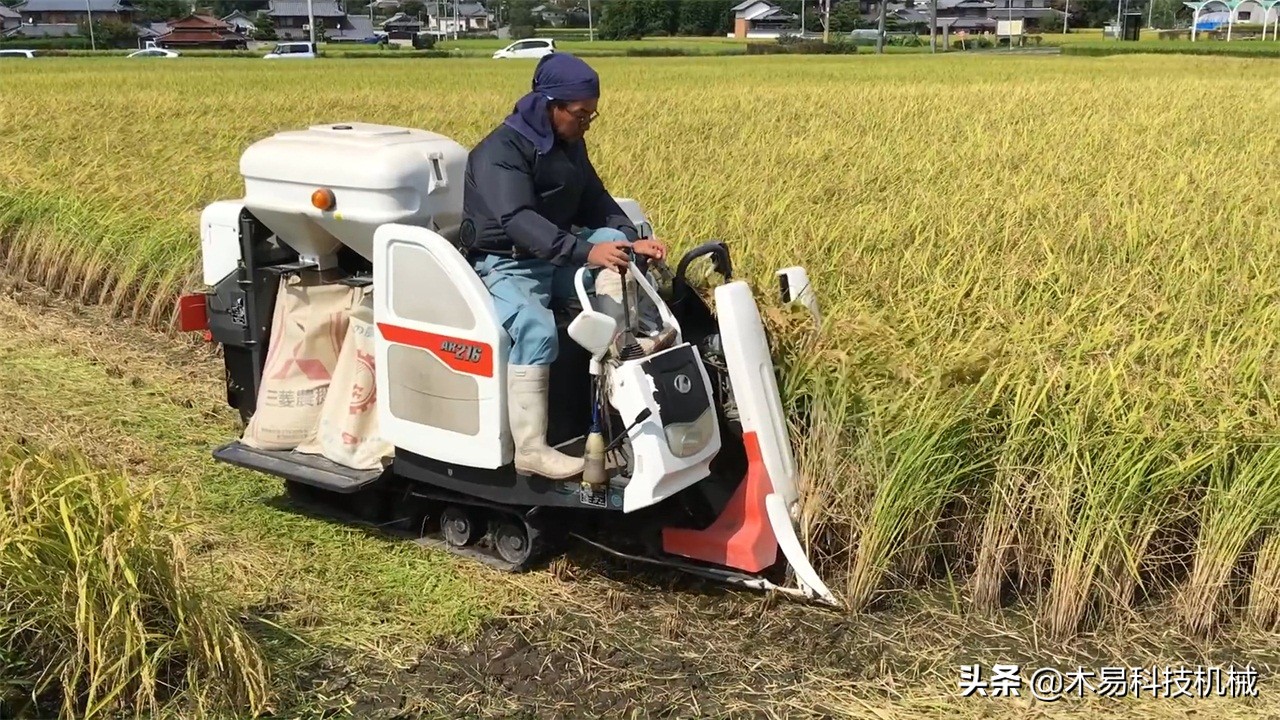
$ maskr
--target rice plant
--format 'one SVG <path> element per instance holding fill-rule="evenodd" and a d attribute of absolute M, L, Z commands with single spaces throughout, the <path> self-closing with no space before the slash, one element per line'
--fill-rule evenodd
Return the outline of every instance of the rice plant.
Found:
<path fill-rule="evenodd" d="M 173 536 L 178 522 L 148 487 L 133 487 L 121 474 L 94 472 L 79 456 L 34 449 L 21 443 L 0 444 L 0 628 L 0 716 L 17 716 L 98 718 L 126 714 L 138 716 L 176 707 L 184 717 L 210 710 L 260 711 L 267 705 L 269 684 L 259 647 L 215 591 L 191 580 L 182 547 Z"/>
<path fill-rule="evenodd" d="M 1279 140 L 1274 133 L 1226 129 L 1264 127 L 1280 107 L 1275 64 L 1228 57 L 854 57 L 593 59 L 603 78 L 602 114 L 589 135 L 593 159 L 613 193 L 638 199 L 676 252 L 713 237 L 729 242 L 737 270 L 770 296 L 774 269 L 797 263 L 808 267 L 824 307 L 822 332 L 771 319 L 786 406 L 792 413 L 806 506 L 804 533 L 826 574 L 858 609 L 947 572 L 978 610 L 1027 601 L 1057 635 L 1173 602 L 1185 627 L 1197 633 L 1244 619 L 1263 625 L 1276 623 L 1280 551 L 1275 539 L 1275 382 L 1280 220 L 1267 193 Z M 123 315 L 162 326 L 199 269 L 198 214 L 210 201 L 241 196 L 238 157 L 251 142 L 282 130 L 348 119 L 432 129 L 470 146 L 497 124 L 528 86 L 531 65 L 475 60 L 339 61 L 290 64 L 202 59 L 152 65 L 97 59 L 54 59 L 8 70 L 0 94 L 0 251 L 11 267 L 86 301 L 107 303 Z"/>

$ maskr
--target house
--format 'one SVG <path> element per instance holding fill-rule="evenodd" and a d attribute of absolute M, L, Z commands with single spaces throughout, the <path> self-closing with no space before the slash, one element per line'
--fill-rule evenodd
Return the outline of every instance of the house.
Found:
<path fill-rule="evenodd" d="M 963 31 L 971 34 L 994 33 L 997 28 L 997 21 L 988 15 L 996 4 L 990 0 L 937 0 L 937 28 L 944 33 Z M 929 33 L 930 3 L 926 0 L 906 0 L 906 2 L 886 2 L 886 24 L 899 29 L 910 29 L 923 34 Z M 872 0 L 860 0 L 864 19 L 871 24 L 877 22 L 879 11 L 879 3 Z"/>
<path fill-rule="evenodd" d="M 137 28 L 139 42 L 145 46 L 146 43 L 153 43 L 170 31 L 170 29 L 167 23 L 149 23 L 145 25 L 137 24 L 133 27 Z"/>
<path fill-rule="evenodd" d="M 586 26 L 590 18 L 586 4 L 580 4 L 565 10 L 551 5 L 542 4 L 532 7 L 530 11 L 539 26 L 550 27 Z"/>
<path fill-rule="evenodd" d="M 16 11 L 4 5 L 0 5 L 0 34 L 16 29 L 22 24 L 22 15 Z"/>
<path fill-rule="evenodd" d="M 397 40 L 412 39 L 422 30 L 422 22 L 416 17 L 400 12 L 385 21 L 382 25 L 382 30 L 386 32 L 389 39 Z"/>
<path fill-rule="evenodd" d="M 47 40 L 81 36 L 80 25 L 67 23 L 43 24 L 25 22 L 14 28 L 3 32 L 3 38 L 8 39 Z"/>
<path fill-rule="evenodd" d="M 256 25 L 251 17 L 242 11 L 237 9 L 230 14 L 222 18 L 221 21 L 232 26 L 236 32 L 246 37 L 251 36 L 256 30 Z"/>
<path fill-rule="evenodd" d="M 309 32 L 307 28 L 309 21 L 307 0 L 270 0 L 267 12 L 274 22 L 279 40 L 309 40 Z M 328 37 L 348 26 L 348 15 L 337 0 L 312 0 L 312 11 L 316 24 L 316 35 L 318 40 L 321 36 Z"/>
<path fill-rule="evenodd" d="M 553 6 L 541 4 L 529 9 L 532 16 L 543 26 L 560 27 L 565 27 L 567 20 L 567 14 L 563 11 Z"/>
<path fill-rule="evenodd" d="M 365 40 L 375 35 L 372 19 L 363 15 L 348 15 L 338 0 L 313 0 L 311 5 L 316 24 L 316 39 L 333 42 L 351 42 Z M 268 14 L 275 23 L 277 37 L 282 41 L 310 40 L 308 9 L 307 0 L 269 0 Z"/>
<path fill-rule="evenodd" d="M 787 12 L 768 0 L 744 0 L 732 8 L 734 15 L 734 32 L 729 36 L 736 38 L 754 38 L 777 37 L 794 28 L 801 18 L 796 14 Z"/>
<path fill-rule="evenodd" d="M 128 0 L 27 0 L 14 8 L 21 16 L 23 23 L 36 25 L 55 24 L 75 24 L 87 21 L 91 13 L 96 20 L 114 19 L 126 23 L 132 23 L 136 12 Z"/>
<path fill-rule="evenodd" d="M 170 31 L 156 39 L 156 44 L 164 48 L 247 49 L 247 38 L 236 30 L 235 26 L 211 16 L 191 14 L 185 17 L 168 23 Z"/>
<path fill-rule="evenodd" d="M 362 42 L 374 37 L 376 33 L 373 22 L 368 16 L 360 15 L 346 15 L 342 21 L 339 27 L 333 30 L 326 29 L 325 36 L 328 42 Z"/>
<path fill-rule="evenodd" d="M 457 2 L 457 19 L 454 18 L 454 4 L 445 0 L 439 9 L 432 6 L 427 6 L 428 18 L 428 30 L 443 33 L 482 31 L 487 31 L 490 27 L 490 15 L 483 5 L 477 2 Z"/>
<path fill-rule="evenodd" d="M 1024 20 L 1024 31 L 1043 30 L 1048 30 L 1056 27 L 1060 29 L 1064 13 L 1051 7 L 1050 0 L 992 0 L 995 6 L 989 13 L 989 17 L 993 20 Z"/>
<path fill-rule="evenodd" d="M 1050 26 L 1062 20 L 1062 12 L 1049 7 L 1050 0 L 937 0 L 937 29 L 945 35 L 961 31 L 971 34 L 995 33 L 1001 20 L 1024 20 L 1024 30 Z M 895 28 L 913 30 L 922 34 L 929 34 L 930 4 L 929 0 L 905 0 L 905 2 L 886 2 L 886 24 Z M 874 25 L 878 18 L 879 3 L 874 0 L 860 0 L 860 10 L 864 20 Z"/>

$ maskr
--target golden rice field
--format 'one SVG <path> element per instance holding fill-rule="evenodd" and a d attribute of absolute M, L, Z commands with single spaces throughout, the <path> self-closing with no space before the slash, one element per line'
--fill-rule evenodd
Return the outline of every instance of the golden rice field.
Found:
<path fill-rule="evenodd" d="M 1173 617 L 1187 630 L 1280 625 L 1280 447 L 1274 440 L 1280 296 L 1280 214 L 1271 191 L 1280 136 L 1267 130 L 1280 108 L 1280 65 L 1262 59 L 864 56 L 843 58 L 599 59 L 605 95 L 590 139 L 593 159 L 613 193 L 640 199 L 660 234 L 679 251 L 711 237 L 729 241 L 739 273 L 772 289 L 772 271 L 795 262 L 809 267 L 827 320 L 819 336 L 795 325 L 775 338 L 808 497 L 805 531 L 823 573 L 856 610 L 921 583 L 952 585 L 968 607 L 984 611 L 1012 601 L 1030 604 L 1052 634 L 1064 635 L 1136 612 Z M 274 132 L 324 122 L 355 120 L 431 128 L 470 146 L 499 121 L 528 84 L 532 65 L 481 60 L 266 63 L 254 60 L 49 59 L 6 67 L 0 78 L 0 227 L 8 264 L 49 285 L 154 324 L 168 324 L 175 294 L 192 284 L 198 265 L 198 211 L 211 200 L 239 196 L 238 157 L 247 144 Z"/>

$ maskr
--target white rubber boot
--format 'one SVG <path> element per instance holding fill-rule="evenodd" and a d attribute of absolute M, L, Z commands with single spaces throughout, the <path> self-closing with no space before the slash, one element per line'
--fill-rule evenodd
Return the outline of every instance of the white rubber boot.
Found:
<path fill-rule="evenodd" d="M 508 370 L 508 404 L 509 420 L 515 447 L 514 463 L 518 472 L 556 479 L 570 478 L 583 473 L 584 460 L 562 453 L 546 444 L 550 366 L 531 366 L 509 365 Z"/>
<path fill-rule="evenodd" d="M 595 281 L 595 291 L 600 311 L 611 316 L 616 320 L 619 332 L 619 342 L 624 331 L 631 330 L 645 356 L 670 346 L 675 336 L 674 328 L 666 328 L 655 338 L 645 337 L 624 326 L 625 316 L 623 302 L 623 276 L 617 271 L 606 268 L 599 272 Z M 630 315 L 634 323 L 639 317 L 638 304 L 639 288 L 633 286 L 628 294 Z"/>

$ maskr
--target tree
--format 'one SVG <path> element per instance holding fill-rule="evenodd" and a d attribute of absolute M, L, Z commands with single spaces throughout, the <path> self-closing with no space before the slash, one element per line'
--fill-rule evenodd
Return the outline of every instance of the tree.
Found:
<path fill-rule="evenodd" d="M 831 10 L 831 31 L 839 33 L 846 33 L 864 26 L 858 0 L 840 0 L 833 3 Z"/>
<path fill-rule="evenodd" d="M 180 0 L 137 0 L 132 4 L 139 14 L 147 20 L 159 22 L 178 18 L 184 16 L 188 11 L 190 6 Z"/>
<path fill-rule="evenodd" d="M 678 5 L 675 33 L 679 35 L 706 36 L 724 36 L 731 32 L 733 27 L 732 8 L 734 4 L 731 0 L 685 0 Z"/>
<path fill-rule="evenodd" d="M 644 35 L 643 18 L 639 5 L 641 0 L 615 0 L 602 7 L 598 33 L 600 38 L 610 40 L 642 39 Z"/>
<path fill-rule="evenodd" d="M 532 0 L 504 0 L 494 9 L 500 19 L 498 24 L 509 26 L 512 39 L 520 39 L 531 36 L 535 33 L 536 19 L 531 11 L 534 4 Z"/>
<path fill-rule="evenodd" d="M 100 20 L 95 18 L 92 25 L 92 36 L 94 43 L 100 47 L 123 48 L 137 46 L 138 30 L 134 25 L 114 19 Z M 78 24 L 81 35 L 90 35 L 90 29 L 88 23 L 82 20 Z"/>
<path fill-rule="evenodd" d="M 255 29 L 253 33 L 253 39 L 260 41 L 274 41 L 278 39 L 276 27 L 274 19 L 268 13 L 264 13 L 254 21 Z"/>

